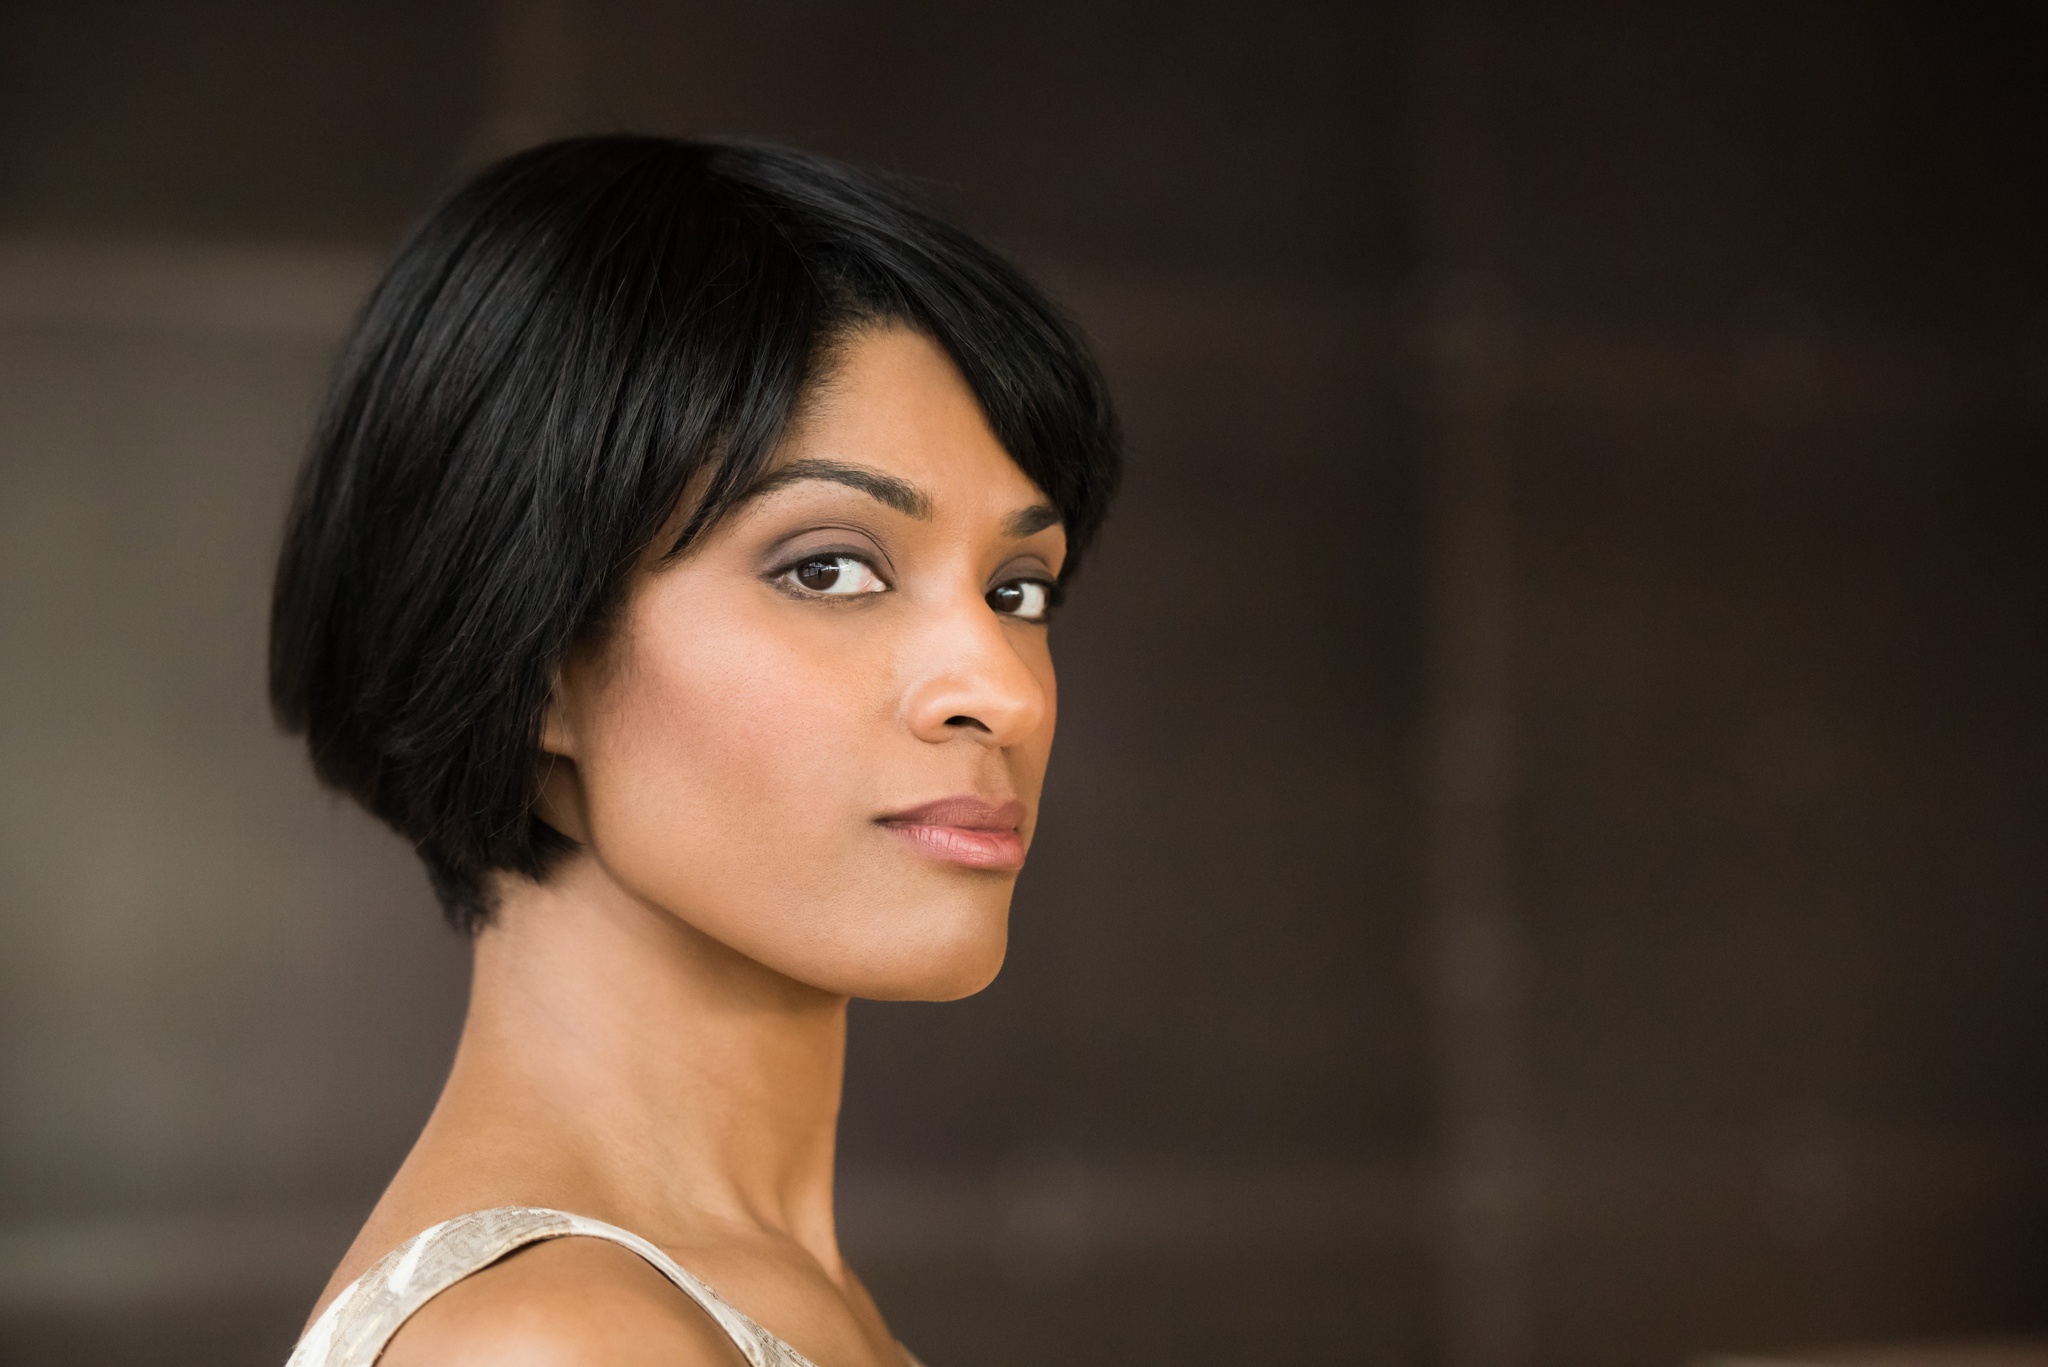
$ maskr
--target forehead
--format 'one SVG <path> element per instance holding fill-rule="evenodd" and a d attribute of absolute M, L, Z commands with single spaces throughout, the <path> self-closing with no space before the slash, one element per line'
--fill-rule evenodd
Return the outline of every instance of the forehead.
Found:
<path fill-rule="evenodd" d="M 988 506 L 1006 514 L 1021 506 L 1043 501 L 1044 496 L 1007 453 L 989 425 L 980 404 L 953 362 L 937 344 L 915 330 L 895 325 L 861 330 L 843 345 L 831 369 L 817 383 L 770 464 L 769 471 L 798 461 L 825 460 L 855 464 L 912 482 L 927 493 L 939 514 Z"/>

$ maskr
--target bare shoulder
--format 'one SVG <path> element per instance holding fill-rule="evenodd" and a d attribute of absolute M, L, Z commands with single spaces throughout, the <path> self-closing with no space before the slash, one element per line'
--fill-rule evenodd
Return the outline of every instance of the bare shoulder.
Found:
<path fill-rule="evenodd" d="M 427 1304 L 402 1328 L 379 1360 L 380 1367 L 661 1367 L 744 1367 L 745 1358 L 705 1312 L 634 1252 L 598 1239 L 571 1236 L 533 1245 L 462 1281 Z"/>

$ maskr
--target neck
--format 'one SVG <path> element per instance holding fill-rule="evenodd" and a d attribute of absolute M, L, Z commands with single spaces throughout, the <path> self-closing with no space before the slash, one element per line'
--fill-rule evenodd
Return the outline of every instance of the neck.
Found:
<path fill-rule="evenodd" d="M 589 855 L 578 855 L 540 884 L 511 885 L 476 945 L 471 1003 L 455 1066 L 432 1125 L 502 1132 L 508 1162 L 528 1170 L 541 1187 L 662 1242 L 690 1243 L 694 1232 L 745 1227 L 797 1241 L 835 1273 L 840 1269 L 832 1215 L 834 1141 L 844 1067 L 846 1001 L 767 969 L 626 892 Z"/>

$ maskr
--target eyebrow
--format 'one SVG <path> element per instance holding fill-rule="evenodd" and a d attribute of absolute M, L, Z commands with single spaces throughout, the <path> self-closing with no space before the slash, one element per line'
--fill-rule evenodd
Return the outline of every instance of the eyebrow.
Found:
<path fill-rule="evenodd" d="M 1050 505 L 1041 503 L 1022 509 L 1006 518 L 1003 525 L 1005 533 L 1014 538 L 1023 539 L 1054 526 L 1061 525 L 1064 520 L 1059 511 Z"/>
<path fill-rule="evenodd" d="M 827 460 L 809 459 L 792 462 L 761 477 L 742 497 L 741 502 L 751 501 L 794 484 L 811 481 L 832 483 L 855 489 L 906 515 L 925 521 L 934 516 L 931 498 L 913 483 L 865 467 Z M 1064 522 L 1062 514 L 1049 504 L 1037 503 L 1013 513 L 1004 519 L 1003 530 L 1012 538 L 1023 539 Z"/>
<path fill-rule="evenodd" d="M 921 489 L 905 480 L 863 467 L 831 461 L 811 459 L 795 461 L 770 472 L 756 482 L 742 497 L 741 502 L 751 501 L 796 483 L 814 481 L 833 483 L 857 490 L 908 516 L 927 521 L 933 516 L 932 501 Z"/>

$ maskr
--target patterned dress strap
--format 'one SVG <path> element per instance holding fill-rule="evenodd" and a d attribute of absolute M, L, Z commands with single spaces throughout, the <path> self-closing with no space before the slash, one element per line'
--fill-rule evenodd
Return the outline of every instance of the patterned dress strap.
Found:
<path fill-rule="evenodd" d="M 555 1210 L 529 1207 L 501 1207 L 463 1215 L 433 1226 L 394 1250 L 348 1287 L 309 1328 L 288 1360 L 287 1367 L 371 1367 L 403 1324 L 436 1295 L 520 1248 L 548 1239 L 570 1236 L 596 1237 L 621 1245 L 641 1256 L 708 1313 L 753 1367 L 814 1367 L 808 1360 L 733 1306 L 653 1244 L 616 1226 Z"/>

